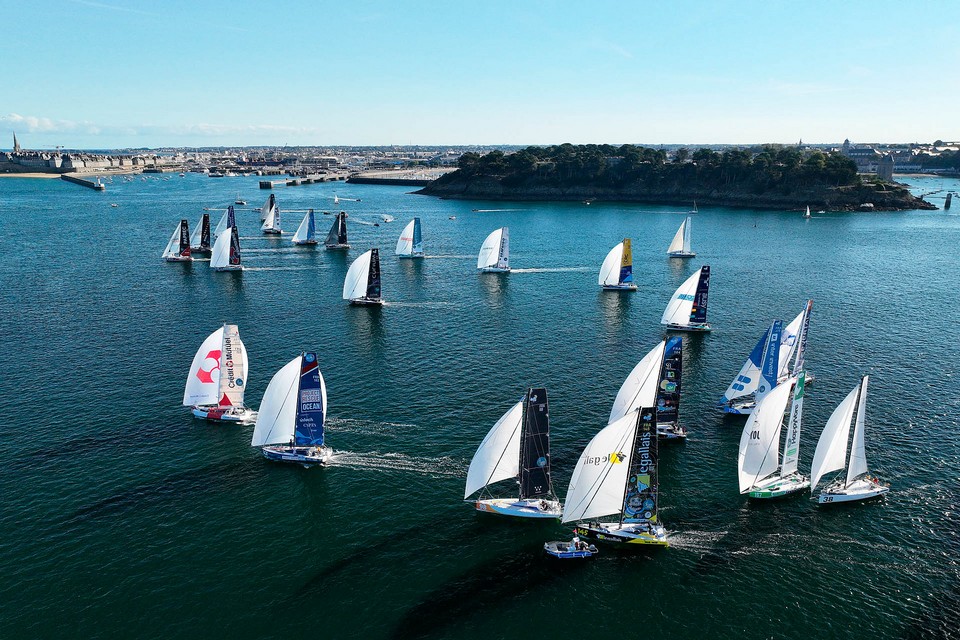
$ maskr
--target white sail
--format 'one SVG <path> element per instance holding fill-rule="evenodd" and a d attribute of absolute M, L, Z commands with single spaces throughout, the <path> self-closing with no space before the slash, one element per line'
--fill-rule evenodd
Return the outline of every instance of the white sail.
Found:
<path fill-rule="evenodd" d="M 861 475 L 867 473 L 868 469 L 865 451 L 865 416 L 868 380 L 869 376 L 863 376 L 860 388 L 860 394 L 856 416 L 853 438 L 848 466 L 846 482 L 848 485 Z"/>
<path fill-rule="evenodd" d="M 464 497 L 465 499 L 487 485 L 514 477 L 519 475 L 521 424 L 523 413 L 523 400 L 510 408 L 493 426 L 479 446 L 469 466 Z"/>
<path fill-rule="evenodd" d="M 251 444 L 255 447 L 273 444 L 287 444 L 294 438 L 299 378 L 302 356 L 298 355 L 275 374 L 268 385 L 261 402 Z M 325 392 L 323 396 L 325 414 Z"/>
<path fill-rule="evenodd" d="M 413 254 L 414 228 L 416 220 L 411 220 L 404 228 L 401 233 L 396 246 L 395 254 L 399 256 L 409 256 Z"/>
<path fill-rule="evenodd" d="M 661 324 L 688 325 L 701 272 L 698 268 L 676 291 L 671 298 L 665 310 L 661 320 Z"/>
<path fill-rule="evenodd" d="M 301 243 L 307 240 L 311 230 L 311 215 L 312 211 L 308 211 L 305 215 L 301 223 L 291 240 L 294 243 Z"/>
<path fill-rule="evenodd" d="M 787 404 L 790 398 L 791 384 L 784 383 L 777 386 L 758 403 L 746 421 L 739 444 L 738 465 L 740 494 L 748 492 L 761 480 L 775 472 L 779 465 L 779 445 L 782 421 Z"/>
<path fill-rule="evenodd" d="M 224 331 L 222 326 L 216 330 L 206 338 L 194 356 L 186 381 L 183 399 L 183 406 L 208 405 L 216 405 L 220 399 L 219 388 L 221 370 L 220 365 Z"/>
<path fill-rule="evenodd" d="M 280 231 L 280 214 L 277 207 L 273 206 L 268 208 L 267 214 L 261 227 L 261 231 Z"/>
<path fill-rule="evenodd" d="M 603 428 L 587 445 L 577 462 L 571 478 L 563 509 L 562 522 L 578 521 L 620 513 L 623 507 L 624 495 L 638 423 L 638 412 L 634 411 Z"/>
<path fill-rule="evenodd" d="M 784 328 L 781 338 L 781 344 L 778 359 L 778 374 L 781 378 L 790 374 L 789 365 L 790 361 L 794 356 L 799 345 L 800 332 L 803 324 L 806 308 Z"/>
<path fill-rule="evenodd" d="M 260 218 L 261 222 L 266 220 L 269 211 L 272 207 L 270 205 L 272 199 L 275 203 L 275 198 L 272 198 L 273 194 L 269 196 L 260 210 Z"/>
<path fill-rule="evenodd" d="M 190 247 L 199 247 L 201 243 L 202 234 L 203 230 L 202 228 L 203 224 L 203 217 L 201 217 L 190 236 Z"/>
<path fill-rule="evenodd" d="M 649 352 L 643 358 L 630 373 L 619 390 L 615 400 L 608 420 L 608 424 L 613 422 L 624 416 L 641 408 L 656 406 L 656 396 L 665 347 L 665 342 L 661 341 Z"/>
<path fill-rule="evenodd" d="M 806 378 L 805 373 L 801 372 L 794 385 L 793 397 L 785 440 L 780 474 L 783 478 L 797 471 L 799 456 L 799 445 L 801 429 L 803 401 Z"/>
<path fill-rule="evenodd" d="M 847 444 L 851 421 L 860 385 L 858 384 L 837 407 L 830 416 L 818 441 L 811 469 L 811 489 L 816 486 L 824 474 L 843 468 L 845 464 Z"/>
<path fill-rule="evenodd" d="M 365 297 L 367 289 L 367 283 L 371 260 L 372 251 L 370 250 L 362 254 L 353 262 L 349 268 L 345 278 L 342 296 L 344 300 L 353 300 Z"/>
<path fill-rule="evenodd" d="M 180 225 L 178 222 L 177 226 L 163 252 L 162 258 L 172 257 L 178 255 L 179 251 L 180 229 Z"/>
<path fill-rule="evenodd" d="M 683 235 L 683 242 L 682 249 L 684 253 L 692 253 L 691 248 L 692 219 L 692 218 L 688 216 L 685 220 L 682 226 L 684 232 Z"/>
<path fill-rule="evenodd" d="M 509 236 L 507 227 L 503 227 L 490 233 L 483 243 L 479 252 L 477 265 L 478 269 L 489 268 L 496 268 L 505 269 L 509 268 Z"/>
<path fill-rule="evenodd" d="M 225 212 L 218 223 L 213 232 L 213 236 L 216 238 L 219 238 L 227 228 L 228 218 L 228 212 Z"/>
<path fill-rule="evenodd" d="M 688 223 L 689 219 L 687 217 L 678 229 L 667 250 L 667 254 L 685 251 L 684 245 L 685 229 Z"/>
<path fill-rule="evenodd" d="M 218 403 L 223 406 L 243 407 L 244 392 L 247 379 L 247 356 L 245 347 L 240 338 L 237 325 L 228 324 L 223 327 L 223 338 L 219 372 L 220 374 Z"/>
<path fill-rule="evenodd" d="M 608 253 L 601 266 L 598 282 L 600 286 L 614 286 L 618 285 L 623 254 L 623 242 L 620 242 Z"/>
<path fill-rule="evenodd" d="M 231 233 L 221 233 L 217 238 L 212 249 L 210 263 L 210 267 L 214 269 L 221 268 L 229 266 L 230 253 Z"/>

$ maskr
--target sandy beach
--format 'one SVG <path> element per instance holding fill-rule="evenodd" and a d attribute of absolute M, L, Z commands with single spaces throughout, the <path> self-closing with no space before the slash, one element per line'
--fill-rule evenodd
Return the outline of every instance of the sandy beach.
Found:
<path fill-rule="evenodd" d="M 40 173 L 0 173 L 0 178 L 45 178 L 52 179 L 59 178 L 60 174 Z"/>

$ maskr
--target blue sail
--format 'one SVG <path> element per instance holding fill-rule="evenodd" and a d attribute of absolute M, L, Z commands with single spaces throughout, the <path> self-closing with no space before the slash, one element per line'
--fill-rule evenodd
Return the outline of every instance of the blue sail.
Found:
<path fill-rule="evenodd" d="M 779 354 L 783 325 L 782 320 L 775 320 L 768 333 L 760 368 L 760 379 L 756 394 L 757 402 L 777 385 L 779 373 Z"/>
<path fill-rule="evenodd" d="M 312 353 L 304 353 L 301 357 L 301 366 L 298 392 L 294 439 L 297 446 L 319 446 L 324 444 L 324 418 L 323 385 L 316 354 Z"/>
<path fill-rule="evenodd" d="M 748 361 L 752 363 L 759 371 L 763 357 L 764 348 L 768 341 L 770 329 L 768 328 L 760 338 L 749 356 Z M 743 392 L 744 388 L 753 381 L 751 378 L 744 376 L 740 373 L 731 385 L 731 389 L 737 392 Z M 729 402 L 731 398 L 725 393 L 718 404 L 723 405 Z"/>
<path fill-rule="evenodd" d="M 227 228 L 236 227 L 235 213 L 233 205 L 229 205 L 227 209 Z"/>
<path fill-rule="evenodd" d="M 412 254 L 419 254 L 423 253 L 422 240 L 421 222 L 419 217 L 414 217 L 414 225 L 412 247 Z"/>
<path fill-rule="evenodd" d="M 314 210 L 310 209 L 308 212 L 308 223 L 306 236 L 305 240 L 310 241 L 314 241 L 316 236 L 315 225 L 315 217 Z"/>

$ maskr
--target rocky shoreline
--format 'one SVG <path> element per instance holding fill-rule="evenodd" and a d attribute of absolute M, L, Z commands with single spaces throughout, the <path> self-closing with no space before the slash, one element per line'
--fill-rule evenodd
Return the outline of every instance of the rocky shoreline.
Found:
<path fill-rule="evenodd" d="M 689 206 L 695 201 L 698 205 L 740 207 L 777 210 L 801 210 L 808 206 L 813 210 L 844 211 L 868 210 L 875 211 L 934 210 L 936 206 L 910 194 L 905 186 L 894 183 L 867 183 L 839 187 L 798 189 L 788 193 L 769 193 L 755 194 L 717 190 L 647 189 L 637 184 L 618 189 L 587 184 L 573 184 L 560 186 L 530 183 L 509 187 L 491 176 L 477 176 L 467 179 L 458 179 L 454 173 L 415 192 L 445 199 L 463 199 L 505 201 L 572 201 L 627 202 Z"/>

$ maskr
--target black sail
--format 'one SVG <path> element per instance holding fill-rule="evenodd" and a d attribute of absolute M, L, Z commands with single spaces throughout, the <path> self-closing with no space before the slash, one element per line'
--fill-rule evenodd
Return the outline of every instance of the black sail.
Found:
<path fill-rule="evenodd" d="M 180 225 L 179 252 L 179 256 L 187 257 L 191 256 L 190 237 L 188 222 L 186 219 L 182 219 Z"/>
<path fill-rule="evenodd" d="M 201 224 L 200 249 L 203 250 L 211 250 L 211 241 L 210 218 L 208 213 L 202 214 Z"/>
<path fill-rule="evenodd" d="M 325 242 L 326 246 L 330 246 L 338 244 L 339 231 L 340 219 L 339 213 L 335 218 L 332 225 Z"/>
<path fill-rule="evenodd" d="M 367 282 L 366 297 L 368 299 L 379 300 L 381 297 L 381 282 L 380 269 L 379 252 L 377 248 L 371 249 L 371 256 Z"/>
<path fill-rule="evenodd" d="M 344 212 L 340 212 L 337 217 L 338 231 L 338 243 L 342 245 L 347 244 L 347 232 L 345 218 L 346 220 L 346 215 Z"/>
<path fill-rule="evenodd" d="M 520 499 L 544 497 L 553 497 L 550 473 L 549 425 L 549 414 L 546 389 L 542 388 L 531 388 L 528 392 L 525 401 L 521 440 L 520 465 Z"/>
<path fill-rule="evenodd" d="M 700 275 L 695 293 L 693 305 L 691 310 L 690 323 L 705 323 L 707 315 L 708 294 L 710 275 L 710 267 L 705 265 L 701 269 Z"/>
<path fill-rule="evenodd" d="M 679 412 L 682 371 L 682 338 L 678 336 L 673 336 L 666 341 L 656 398 L 658 423 L 677 423 L 679 418 Z"/>
<path fill-rule="evenodd" d="M 658 439 L 656 426 L 658 421 L 657 410 L 653 407 L 639 409 L 638 424 L 635 437 L 627 483 L 625 489 L 621 523 L 656 523 L 658 518 Z"/>

